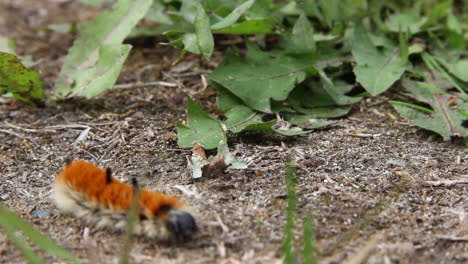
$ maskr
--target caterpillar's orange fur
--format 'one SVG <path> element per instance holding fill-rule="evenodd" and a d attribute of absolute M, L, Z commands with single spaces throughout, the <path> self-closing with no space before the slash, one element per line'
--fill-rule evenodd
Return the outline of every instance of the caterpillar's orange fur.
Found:
<path fill-rule="evenodd" d="M 119 181 L 111 175 L 111 170 L 97 167 L 91 163 L 83 161 L 67 162 L 65 167 L 59 174 L 53 186 L 53 198 L 57 206 L 63 211 L 73 215 L 95 225 L 99 228 L 109 228 L 114 230 L 123 231 L 126 226 L 127 214 L 131 206 L 134 194 L 134 186 Z M 139 198 L 138 211 L 139 217 L 134 229 L 135 234 L 157 239 L 189 239 L 197 230 L 197 226 L 193 217 L 184 204 L 175 197 L 166 195 L 162 193 L 141 189 Z"/>

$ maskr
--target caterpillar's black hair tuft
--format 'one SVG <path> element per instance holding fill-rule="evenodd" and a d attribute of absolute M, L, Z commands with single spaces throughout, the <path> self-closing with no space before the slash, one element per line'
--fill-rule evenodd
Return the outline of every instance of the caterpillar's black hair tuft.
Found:
<path fill-rule="evenodd" d="M 133 187 L 134 192 L 136 193 L 139 188 L 137 179 L 134 177 L 131 178 L 131 183 Z"/>
<path fill-rule="evenodd" d="M 106 168 L 106 183 L 109 184 L 112 182 L 112 172 L 111 168 Z"/>
<path fill-rule="evenodd" d="M 68 155 L 65 159 L 65 163 L 66 165 L 70 165 L 73 161 L 73 157 L 69 156 Z"/>

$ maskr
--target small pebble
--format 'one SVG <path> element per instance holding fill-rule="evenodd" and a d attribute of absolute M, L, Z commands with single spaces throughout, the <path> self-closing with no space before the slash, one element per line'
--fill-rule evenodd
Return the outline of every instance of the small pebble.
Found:
<path fill-rule="evenodd" d="M 33 218 L 34 217 L 42 218 L 45 217 L 51 213 L 47 210 L 35 210 L 32 214 Z"/>

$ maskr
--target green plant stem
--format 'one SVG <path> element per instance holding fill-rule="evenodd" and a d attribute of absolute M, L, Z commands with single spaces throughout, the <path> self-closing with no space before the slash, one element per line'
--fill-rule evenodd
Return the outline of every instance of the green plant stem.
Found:
<path fill-rule="evenodd" d="M 389 101 L 389 103 L 395 105 L 399 105 L 408 107 L 425 112 L 431 114 L 433 114 L 434 111 L 424 107 L 416 105 L 409 103 L 398 101 Z"/>

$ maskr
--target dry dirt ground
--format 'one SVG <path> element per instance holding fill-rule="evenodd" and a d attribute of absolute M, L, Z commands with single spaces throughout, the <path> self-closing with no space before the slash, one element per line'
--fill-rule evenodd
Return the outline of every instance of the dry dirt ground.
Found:
<path fill-rule="evenodd" d="M 131 263 L 280 263 L 282 238 L 286 212 L 284 167 L 286 158 L 292 157 L 297 165 L 298 177 L 298 224 L 296 245 L 300 245 L 302 218 L 311 213 L 315 222 L 318 253 L 321 263 L 339 263 L 364 255 L 369 263 L 466 263 L 468 259 L 467 153 L 459 139 L 451 142 L 427 141 L 429 133 L 410 126 L 404 119 L 392 120 L 387 113 L 396 115 L 384 97 L 367 99 L 355 107 L 349 116 L 338 120 L 334 127 L 298 137 L 286 137 L 263 133 L 245 133 L 230 136 L 229 143 L 237 156 L 248 161 L 248 169 L 195 180 L 190 179 L 185 158 L 191 151 L 177 147 L 175 123 L 185 119 L 185 96 L 193 96 L 208 111 L 216 114 L 214 103 L 215 93 L 211 88 L 204 89 L 200 75 L 209 73 L 223 55 L 219 51 L 211 62 L 191 54 L 174 67 L 170 65 L 178 57 L 178 50 L 157 45 L 155 39 L 133 40 L 134 48 L 117 83 L 124 84 L 162 80 L 174 85 L 154 85 L 149 87 L 112 89 L 94 100 L 74 99 L 38 107 L 0 98 L 0 202 L 88 263 L 116 263 L 122 244 L 123 235 L 95 229 L 59 212 L 50 200 L 51 184 L 67 156 L 94 162 L 100 166 L 113 168 L 116 177 L 124 181 L 135 175 L 148 189 L 164 191 L 178 196 L 192 204 L 199 217 L 200 231 L 192 241 L 181 244 L 160 244 L 140 239 L 136 241 L 131 254 Z M 59 71 L 64 56 L 74 37 L 40 29 L 49 24 L 88 20 L 97 14 L 97 10 L 70 1 L 0 0 L 0 35 L 17 38 L 19 54 L 31 54 L 38 63 L 36 67 L 50 87 Z M 21 263 L 25 260 L 4 234 L 0 232 L 0 263 Z M 60 261 L 44 254 L 48 262 Z"/>

